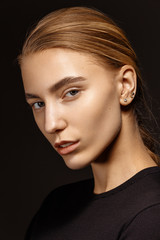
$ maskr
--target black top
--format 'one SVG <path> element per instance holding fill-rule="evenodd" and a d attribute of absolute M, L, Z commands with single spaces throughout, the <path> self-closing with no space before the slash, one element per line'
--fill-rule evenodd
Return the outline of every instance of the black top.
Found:
<path fill-rule="evenodd" d="M 30 226 L 26 235 L 26 240 L 160 240 L 160 167 L 152 167 L 143 170 L 121 185 L 107 192 L 97 195 L 93 194 L 93 179 L 82 181 L 64 186 L 52 191 L 43 203 L 40 209 L 34 218 Z"/>

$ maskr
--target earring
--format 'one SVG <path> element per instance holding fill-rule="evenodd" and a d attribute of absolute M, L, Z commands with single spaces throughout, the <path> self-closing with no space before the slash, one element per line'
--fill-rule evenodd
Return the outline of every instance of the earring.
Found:
<path fill-rule="evenodd" d="M 135 93 L 134 92 L 131 94 L 131 98 L 134 98 Z"/>
<path fill-rule="evenodd" d="M 125 97 L 124 102 L 127 102 L 127 99 Z"/>

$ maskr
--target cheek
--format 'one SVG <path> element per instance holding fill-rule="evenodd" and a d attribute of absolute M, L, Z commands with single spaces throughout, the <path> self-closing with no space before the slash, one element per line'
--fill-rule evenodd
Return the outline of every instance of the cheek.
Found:
<path fill-rule="evenodd" d="M 100 105 L 99 107 L 97 104 L 96 108 L 90 117 L 91 117 L 92 121 L 88 122 L 88 128 L 87 126 L 88 131 L 92 131 L 94 136 L 98 141 L 112 141 L 115 136 L 119 130 L 121 125 L 121 114 L 119 106 L 116 101 L 114 102 L 115 101 L 112 102 L 108 101 L 108 103 Z"/>
<path fill-rule="evenodd" d="M 103 132 L 106 127 L 109 131 L 109 128 L 113 129 L 113 126 L 117 125 L 119 123 L 120 125 L 121 118 L 121 114 L 119 100 L 117 96 L 114 91 L 110 90 L 110 91 L 99 92 L 102 94 L 97 93 L 97 91 L 92 93 L 93 94 L 87 94 L 87 96 L 84 96 L 82 100 L 79 102 L 77 102 L 77 106 L 75 106 L 76 111 L 75 112 L 75 117 L 73 114 L 71 121 L 81 129 L 78 130 L 84 130 L 87 134 L 87 132 L 91 132 L 96 135 L 98 130 L 102 130 Z"/>
<path fill-rule="evenodd" d="M 79 131 L 82 142 L 82 147 L 85 151 L 85 155 L 84 158 L 91 158 L 91 160 L 95 159 L 103 150 L 111 144 L 118 134 L 120 130 L 121 126 L 121 111 L 119 101 L 117 96 L 112 93 L 111 94 L 103 95 L 104 97 L 100 97 L 96 99 L 95 98 L 91 99 L 84 104 L 82 109 L 77 109 L 76 118 L 73 119 L 77 122 L 77 127 Z"/>

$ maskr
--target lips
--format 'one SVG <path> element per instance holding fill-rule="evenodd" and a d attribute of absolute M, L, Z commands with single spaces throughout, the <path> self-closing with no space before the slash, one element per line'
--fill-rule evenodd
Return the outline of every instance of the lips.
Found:
<path fill-rule="evenodd" d="M 79 141 L 62 141 L 58 143 L 54 143 L 56 144 L 54 146 L 57 151 L 60 155 L 64 155 L 72 153 L 77 148 L 79 144 Z"/>

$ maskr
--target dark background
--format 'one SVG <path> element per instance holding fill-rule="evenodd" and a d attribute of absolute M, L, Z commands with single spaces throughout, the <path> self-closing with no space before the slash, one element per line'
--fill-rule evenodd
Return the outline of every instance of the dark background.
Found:
<path fill-rule="evenodd" d="M 1 66 L 0 70 L 2 103 L 1 108 L 1 121 L 2 144 L 0 170 L 0 239 L 7 240 L 22 240 L 27 227 L 32 217 L 39 207 L 45 196 L 54 188 L 60 185 L 86 178 L 91 177 L 91 172 L 89 168 L 84 170 L 76 171 L 69 170 L 64 164 L 62 159 L 54 152 L 49 144 L 38 130 L 33 119 L 32 114 L 25 104 L 21 79 L 20 71 L 15 59 L 19 53 L 27 31 L 35 22 L 48 13 L 58 8 L 70 6 L 86 6 L 95 7 L 105 12 L 110 16 L 124 29 L 136 52 L 141 63 L 144 78 L 148 85 L 149 92 L 152 97 L 152 110 L 156 117 L 158 124 L 160 125 L 160 45 L 160 0 L 110 0 L 72 1 L 68 0 L 48 1 L 29 1 L 7 1 L 1 0 L 0 7 L 0 52 Z M 154 132 L 158 134 L 158 127 Z"/>

